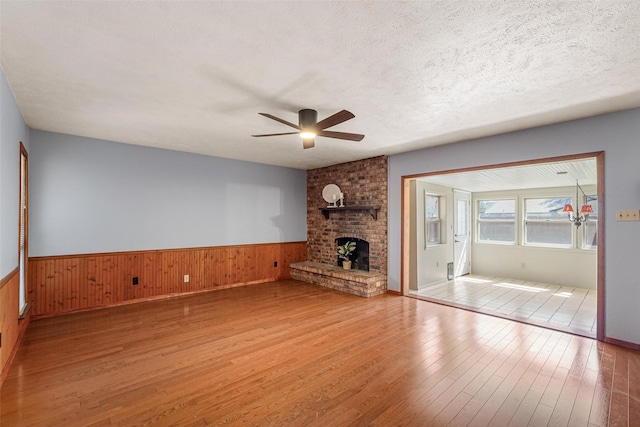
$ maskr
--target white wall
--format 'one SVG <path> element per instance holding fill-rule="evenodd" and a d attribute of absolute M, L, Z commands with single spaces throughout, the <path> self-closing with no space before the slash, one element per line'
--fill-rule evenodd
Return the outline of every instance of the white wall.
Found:
<path fill-rule="evenodd" d="M 504 277 L 588 289 L 596 290 L 597 268 L 596 251 L 556 249 L 522 246 L 510 246 L 494 244 L 481 244 L 473 243 L 472 248 L 472 270 L 474 274 Z"/>
<path fill-rule="evenodd" d="M 266 165 L 61 134 L 31 130 L 30 173 L 30 256 L 40 256 L 263 243 L 297 241 L 306 241 L 306 171 Z"/>
<path fill-rule="evenodd" d="M 615 222 L 615 210 L 640 209 L 640 173 L 638 168 L 640 161 L 640 108 L 626 111 L 469 141 L 435 147 L 414 152 L 389 156 L 389 250 L 388 283 L 389 289 L 400 291 L 401 221 L 401 176 L 456 169 L 600 151 L 605 151 L 604 193 L 605 212 L 600 214 L 605 216 L 605 333 L 607 337 L 640 344 L 640 311 L 637 306 L 640 299 L 640 222 Z"/>
<path fill-rule="evenodd" d="M 10 88 L 2 70 L 0 70 L 0 279 L 3 278 L 18 266 L 18 224 L 20 177 L 20 141 L 29 151 L 29 132 Z"/>

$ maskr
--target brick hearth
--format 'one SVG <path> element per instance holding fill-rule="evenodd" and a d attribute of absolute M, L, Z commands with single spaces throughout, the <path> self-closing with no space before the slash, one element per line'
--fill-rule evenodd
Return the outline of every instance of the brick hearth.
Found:
<path fill-rule="evenodd" d="M 364 297 L 371 297 L 385 293 L 387 280 L 386 276 L 382 274 L 359 270 L 346 270 L 341 267 L 310 261 L 295 263 L 290 264 L 290 269 L 291 277 L 295 279 L 352 294 Z"/>

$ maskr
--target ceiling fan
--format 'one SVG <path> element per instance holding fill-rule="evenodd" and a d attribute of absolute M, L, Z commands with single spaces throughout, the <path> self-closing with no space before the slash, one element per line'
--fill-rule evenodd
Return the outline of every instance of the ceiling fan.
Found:
<path fill-rule="evenodd" d="M 254 137 L 262 137 L 299 134 L 303 141 L 303 148 L 305 149 L 314 147 L 315 136 L 319 136 L 354 141 L 361 141 L 365 135 L 352 133 L 330 131 L 324 130 L 330 127 L 340 124 L 355 117 L 350 111 L 343 110 L 317 122 L 317 111 L 310 109 L 303 109 L 298 112 L 299 126 L 267 113 L 258 113 L 261 115 L 299 130 L 296 132 L 291 132 L 270 134 L 252 135 Z"/>

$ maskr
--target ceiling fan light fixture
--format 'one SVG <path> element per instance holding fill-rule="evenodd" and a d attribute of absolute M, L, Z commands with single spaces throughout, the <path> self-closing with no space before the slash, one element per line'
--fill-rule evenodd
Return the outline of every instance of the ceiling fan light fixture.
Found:
<path fill-rule="evenodd" d="M 302 139 L 311 139 L 316 137 L 317 135 L 315 132 L 303 129 L 299 134 Z"/>
<path fill-rule="evenodd" d="M 259 113 L 260 115 L 279 122 L 297 130 L 297 132 L 277 133 L 269 134 L 251 135 L 254 137 L 264 137 L 295 134 L 299 135 L 303 142 L 303 148 L 313 148 L 317 136 L 358 142 L 364 138 L 365 135 L 345 132 L 329 131 L 326 129 L 340 124 L 355 117 L 352 113 L 346 110 L 342 110 L 318 122 L 317 119 L 317 111 L 310 109 L 303 109 L 298 112 L 299 120 L 299 124 L 297 125 L 285 120 L 267 113 Z"/>

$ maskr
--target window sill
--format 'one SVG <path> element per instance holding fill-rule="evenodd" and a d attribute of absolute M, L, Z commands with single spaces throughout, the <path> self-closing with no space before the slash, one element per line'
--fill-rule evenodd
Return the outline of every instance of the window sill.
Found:
<path fill-rule="evenodd" d="M 556 246 L 548 246 L 540 245 L 524 244 L 526 245 L 511 243 L 505 243 L 483 242 L 473 242 L 473 246 L 479 247 L 484 246 L 510 247 L 516 250 L 523 249 L 536 250 L 553 251 L 561 253 L 572 252 L 585 254 L 597 252 L 597 248 L 583 248 Z"/>
<path fill-rule="evenodd" d="M 509 246 L 519 246 L 514 242 L 509 242 L 491 241 L 475 241 L 474 244 L 476 244 L 485 245 L 483 244 L 490 245 Z"/>
<path fill-rule="evenodd" d="M 19 321 L 26 319 L 28 316 L 30 311 L 31 305 L 30 303 L 27 303 L 24 308 L 23 310 L 18 317 Z"/>

